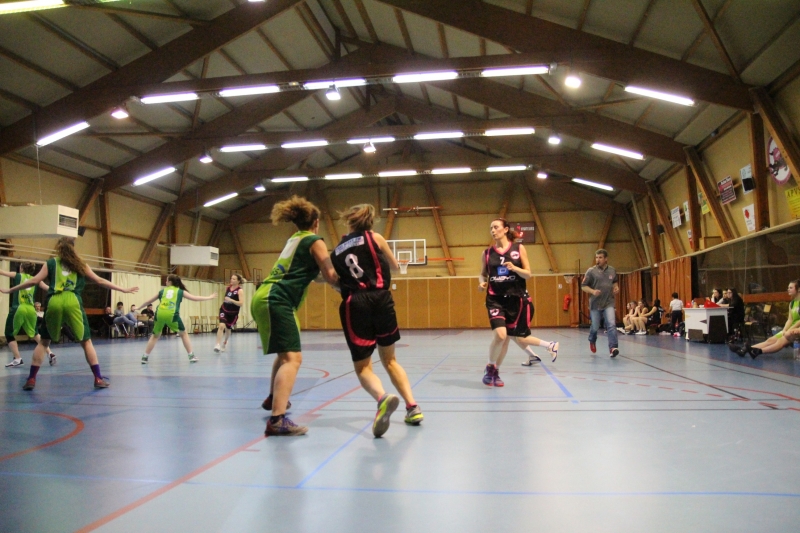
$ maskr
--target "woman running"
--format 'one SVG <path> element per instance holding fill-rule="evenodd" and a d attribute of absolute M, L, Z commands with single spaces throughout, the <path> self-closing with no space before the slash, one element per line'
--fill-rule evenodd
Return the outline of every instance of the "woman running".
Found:
<path fill-rule="evenodd" d="M 37 322 L 38 318 L 34 300 L 35 287 L 31 287 L 11 294 L 10 308 L 5 327 L 5 337 L 14 357 L 5 367 L 12 367 L 21 366 L 23 363 L 15 336 L 22 330 L 30 338 L 39 343 L 40 339 Z M 11 286 L 17 286 L 31 278 L 35 273 L 35 265 L 30 262 L 22 262 L 19 267 L 19 273 L 8 271 L 0 270 L 0 275 L 11 278 Z M 46 349 L 50 366 L 54 365 L 56 361 L 56 355 L 50 351 L 49 345 Z M 42 281 L 37 285 L 47 292 L 50 287 Z"/>
<path fill-rule="evenodd" d="M 232 274 L 230 280 L 230 284 L 226 289 L 226 294 L 219 313 L 219 323 L 214 351 L 216 353 L 225 352 L 227 343 L 233 329 L 238 319 L 240 309 L 244 303 L 244 294 L 242 284 L 245 280 L 240 274 Z"/>
<path fill-rule="evenodd" d="M 800 279 L 789 282 L 787 291 L 791 299 L 789 307 L 789 314 L 784 328 L 774 336 L 761 343 L 750 346 L 746 345 L 741 349 L 735 352 L 742 356 L 749 352 L 754 359 L 763 353 L 774 353 L 779 351 L 793 342 L 793 339 L 789 339 L 787 333 L 791 330 L 800 327 Z"/>
<path fill-rule="evenodd" d="M 375 215 L 375 207 L 369 204 L 360 204 L 352 207 L 342 214 L 349 227 L 349 234 L 344 236 L 334 251 L 331 260 L 338 276 L 343 300 L 339 309 L 341 323 L 357 376 L 362 386 L 377 402 L 377 409 L 372 428 L 375 438 L 380 437 L 389 429 L 391 415 L 399 405 L 399 397 L 385 392 L 380 379 L 373 371 L 371 357 L 377 344 L 381 362 L 395 388 L 405 401 L 406 407 L 405 423 L 418 426 L 423 420 L 422 410 L 415 402 L 406 372 L 395 358 L 395 344 L 400 338 L 392 294 L 388 289 L 391 284 L 391 271 L 398 272 L 399 266 L 386 241 L 380 234 L 371 231 Z"/>
<path fill-rule="evenodd" d="M 251 313 L 257 324 L 262 343 L 263 355 L 276 353 L 271 376 L 270 393 L 261 407 L 272 412 L 265 430 L 266 436 L 293 436 L 306 434 L 308 427 L 299 426 L 285 416 L 291 393 L 302 359 L 299 324 L 296 312 L 306 296 L 308 285 L 320 275 L 330 284 L 335 285 L 338 280 L 322 237 L 318 236 L 320 209 L 304 198 L 293 196 L 289 199 L 275 204 L 271 214 L 272 224 L 277 225 L 281 222 L 292 222 L 299 230 L 289 238 L 278 260 L 267 277 L 254 294 L 251 304 Z"/>
<path fill-rule="evenodd" d="M 96 352 L 91 341 L 91 332 L 81 296 L 85 286 L 87 278 L 103 287 L 125 293 L 136 293 L 139 287 L 125 288 L 116 285 L 100 277 L 80 258 L 74 247 L 74 238 L 62 237 L 56 243 L 56 257 L 49 259 L 35 276 L 20 284 L 9 289 L 0 289 L 3 293 L 10 293 L 32 287 L 47 279 L 49 288 L 47 292 L 46 309 L 41 340 L 35 349 L 29 376 L 22 390 L 33 390 L 36 383 L 36 377 L 51 341 L 59 342 L 61 333 L 61 329 L 64 324 L 69 326 L 80 343 L 84 351 L 86 360 L 94 375 L 94 388 L 106 388 L 110 385 L 101 375 Z"/>
<path fill-rule="evenodd" d="M 513 241 L 517 236 L 505 219 L 496 219 L 491 222 L 490 231 L 494 244 L 483 253 L 483 266 L 480 278 L 479 290 L 488 290 L 486 305 L 493 334 L 488 361 L 482 382 L 488 386 L 503 387 L 504 383 L 499 375 L 499 368 L 506 354 L 511 336 L 523 350 L 527 346 L 543 346 L 550 353 L 553 362 L 557 359 L 559 343 L 544 341 L 532 336 L 529 325 L 534 312 L 533 306 L 526 288 L 526 281 L 531 275 L 527 254 L 523 245 Z"/>
<path fill-rule="evenodd" d="M 178 334 L 181 338 L 191 364 L 198 361 L 192 350 L 192 345 L 180 315 L 180 305 L 184 298 L 191 301 L 207 301 L 217 298 L 217 293 L 206 296 L 196 296 L 189 293 L 178 275 L 172 274 L 167 277 L 167 286 L 140 306 L 145 307 L 156 300 L 160 300 L 155 315 L 154 328 L 141 359 L 141 364 L 147 364 L 151 353 L 159 339 L 165 326 Z"/>

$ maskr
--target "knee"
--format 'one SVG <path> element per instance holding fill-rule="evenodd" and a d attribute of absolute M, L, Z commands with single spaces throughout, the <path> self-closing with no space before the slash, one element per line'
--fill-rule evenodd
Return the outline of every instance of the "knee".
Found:
<path fill-rule="evenodd" d="M 494 330 L 494 341 L 499 343 L 500 342 L 505 342 L 507 338 L 507 331 L 503 328 L 498 328 Z"/>

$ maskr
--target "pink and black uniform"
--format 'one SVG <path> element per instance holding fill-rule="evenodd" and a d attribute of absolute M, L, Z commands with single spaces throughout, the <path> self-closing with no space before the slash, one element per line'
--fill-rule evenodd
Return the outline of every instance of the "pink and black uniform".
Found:
<path fill-rule="evenodd" d="M 393 299 L 388 288 L 391 282 L 389 262 L 375 241 L 371 231 L 357 231 L 343 237 L 331 256 L 332 263 L 339 277 L 343 300 L 340 306 L 340 316 L 342 327 L 354 362 L 371 357 L 376 345 L 390 346 L 400 339 Z"/>
<path fill-rule="evenodd" d="M 491 245 L 484 253 L 483 259 L 488 278 L 486 304 L 492 329 L 500 327 L 506 327 L 508 336 L 525 337 L 530 335 L 530 321 L 534 313 L 534 309 L 526 287 L 526 281 L 518 274 L 503 265 L 509 261 L 516 267 L 522 268 L 522 264 L 519 250 L 520 244 L 512 242 L 503 251 Z"/>
<path fill-rule="evenodd" d="M 240 308 L 240 306 L 224 301 L 220 309 L 219 319 L 221 323 L 225 324 L 229 329 L 233 329 L 238 319 Z M 239 294 L 242 289 L 241 285 L 234 288 L 231 286 L 227 286 L 225 296 L 234 300 L 239 301 Z"/>

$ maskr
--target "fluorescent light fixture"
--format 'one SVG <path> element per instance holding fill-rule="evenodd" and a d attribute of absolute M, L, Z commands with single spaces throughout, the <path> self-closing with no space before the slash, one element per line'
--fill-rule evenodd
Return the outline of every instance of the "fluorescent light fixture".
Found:
<path fill-rule="evenodd" d="M 28 0 L 24 1 L 12 2 L 0 4 L 0 14 L 7 14 L 21 12 L 38 10 L 64 6 L 64 0 Z"/>
<path fill-rule="evenodd" d="M 331 85 L 329 89 L 327 90 L 325 94 L 327 99 L 333 101 L 337 101 L 341 100 L 341 96 L 338 89 L 335 85 Z"/>
<path fill-rule="evenodd" d="M 395 75 L 392 79 L 394 83 L 404 83 L 425 82 L 434 81 L 451 80 L 457 78 L 459 74 L 455 71 L 441 71 L 437 72 L 417 73 Z"/>
<path fill-rule="evenodd" d="M 522 171 L 527 170 L 527 165 L 511 165 L 509 166 L 493 166 L 486 169 L 489 172 L 494 172 L 515 171 Z"/>
<path fill-rule="evenodd" d="M 494 129 L 486 130 L 484 134 L 486 136 L 497 136 L 520 135 L 529 135 L 535 133 L 535 129 L 531 127 L 526 128 L 514 128 Z"/>
<path fill-rule="evenodd" d="M 228 153 L 232 152 L 255 151 L 259 151 L 267 149 L 266 145 L 262 144 L 248 144 L 244 145 L 236 145 L 224 146 L 220 148 L 220 151 Z"/>
<path fill-rule="evenodd" d="M 644 155 L 640 153 L 627 150 L 616 147 L 603 144 L 599 143 L 594 143 L 590 146 L 597 150 L 603 151 L 634 159 L 642 160 L 644 159 Z"/>
<path fill-rule="evenodd" d="M 418 172 L 415 170 L 398 170 L 394 171 L 389 171 L 379 172 L 378 175 L 380 177 L 395 177 L 408 176 L 417 175 Z"/>
<path fill-rule="evenodd" d="M 292 142 L 284 143 L 280 146 L 285 149 L 303 148 L 312 147 L 326 146 L 330 143 L 326 140 L 312 140 L 310 141 Z"/>
<path fill-rule="evenodd" d="M 45 146 L 89 127 L 89 123 L 84 121 L 52 134 L 43 138 L 35 143 L 39 146 Z"/>
<path fill-rule="evenodd" d="M 208 164 L 213 162 L 213 158 L 211 156 L 208 152 L 205 152 L 199 159 L 200 162 L 204 164 Z"/>
<path fill-rule="evenodd" d="M 694 100 L 689 98 L 644 88 L 633 86 L 626 86 L 624 90 L 628 92 L 666 101 L 686 106 L 692 106 L 695 104 Z"/>
<path fill-rule="evenodd" d="M 325 180 L 329 180 L 356 179 L 364 177 L 361 173 L 343 173 L 341 174 L 335 174 L 325 175 Z"/>
<path fill-rule="evenodd" d="M 153 104 L 196 100 L 200 97 L 195 93 L 175 93 L 173 94 L 157 95 L 141 97 L 140 101 L 145 104 Z"/>
<path fill-rule="evenodd" d="M 275 93 L 279 92 L 280 88 L 276 85 L 266 85 L 264 86 L 258 86 L 238 88 L 226 89 L 221 90 L 219 94 L 223 97 L 230 97 L 252 95 Z"/>
<path fill-rule="evenodd" d="M 254 187 L 255 190 L 259 192 L 265 192 L 266 189 L 264 185 L 263 184 L 259 184 Z"/>
<path fill-rule="evenodd" d="M 523 75 L 534 75 L 547 74 L 549 71 L 549 66 L 543 65 L 539 65 L 535 66 L 518 67 L 502 68 L 486 69 L 481 72 L 481 76 L 486 77 L 497 77 Z"/>
<path fill-rule="evenodd" d="M 452 132 L 443 132 L 425 133 L 421 133 L 414 135 L 414 139 L 417 140 L 446 139 L 453 138 L 460 138 L 464 136 L 464 133 L 460 131 L 454 131 Z"/>
<path fill-rule="evenodd" d="M 177 170 L 173 167 L 167 167 L 151 174 L 142 177 L 134 181 L 133 185 L 138 186 L 172 173 Z"/>
<path fill-rule="evenodd" d="M 274 183 L 297 182 L 305 181 L 309 181 L 309 178 L 305 176 L 296 176 L 292 177 L 283 177 L 273 178 L 270 180 Z"/>
<path fill-rule="evenodd" d="M 111 116 L 115 118 L 116 119 L 124 119 L 129 117 L 128 113 L 124 107 L 120 107 L 112 111 Z"/>
<path fill-rule="evenodd" d="M 309 90 L 313 90 L 326 89 L 332 86 L 339 88 L 362 86 L 367 84 L 365 79 L 357 78 L 359 79 L 330 80 L 326 81 L 317 81 L 307 82 L 303 84 L 304 89 Z"/>
<path fill-rule="evenodd" d="M 561 137 L 556 134 L 551 134 L 548 139 L 548 143 L 552 145 L 559 145 L 561 142 Z"/>
<path fill-rule="evenodd" d="M 469 173 L 473 170 L 468 167 L 461 167 L 457 168 L 449 168 L 433 169 L 430 173 L 436 175 L 443 174 L 454 174 Z"/>
<path fill-rule="evenodd" d="M 267 0 L 248 0 L 248 2 L 253 3 L 262 3 L 266 1 Z"/>
<path fill-rule="evenodd" d="M 539 179 L 546 179 L 548 178 L 548 174 L 545 172 L 541 171 L 537 173 L 536 177 Z"/>
<path fill-rule="evenodd" d="M 209 207 L 220 203 L 238 196 L 238 192 L 234 192 L 218 198 L 207 202 L 204 205 L 204 207 Z"/>
<path fill-rule="evenodd" d="M 573 178 L 572 180 L 573 182 L 592 187 L 608 191 L 614 191 L 613 187 L 603 184 L 583 179 L 579 178 Z"/>
<path fill-rule="evenodd" d="M 570 88 L 578 88 L 582 85 L 582 81 L 580 77 L 576 75 L 570 75 L 565 78 L 564 85 Z"/>
<path fill-rule="evenodd" d="M 349 144 L 364 144 L 370 142 L 374 144 L 377 143 L 394 142 L 396 139 L 393 137 L 379 137 L 375 138 L 365 138 L 351 139 L 346 142 Z"/>
<path fill-rule="evenodd" d="M 368 142 L 364 145 L 363 150 L 366 153 L 373 153 L 377 150 L 372 142 Z"/>

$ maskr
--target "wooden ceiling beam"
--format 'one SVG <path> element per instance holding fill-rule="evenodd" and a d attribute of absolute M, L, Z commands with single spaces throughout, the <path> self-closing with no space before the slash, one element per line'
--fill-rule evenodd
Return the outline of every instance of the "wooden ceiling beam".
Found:
<path fill-rule="evenodd" d="M 524 177 L 521 181 L 522 188 L 528 202 L 529 208 L 534 218 L 535 223 L 538 230 L 549 261 L 550 268 L 554 274 L 559 272 L 558 264 L 546 234 L 545 228 L 542 222 L 532 194 Z"/>
<path fill-rule="evenodd" d="M 630 234 L 637 258 L 640 267 L 647 267 L 647 257 L 642 248 L 641 235 L 628 210 L 624 208 L 624 217 L 626 225 Z"/>
<path fill-rule="evenodd" d="M 25 108 L 31 111 L 36 112 L 41 109 L 39 105 L 33 102 L 19 96 L 15 94 L 0 88 L 0 98 L 24 108 Z"/>
<path fill-rule="evenodd" d="M 99 115 L 119 105 L 131 96 L 126 87 L 139 84 L 160 83 L 192 64 L 196 61 L 287 10 L 303 0 L 274 0 L 267 3 L 246 3 L 223 14 L 204 27 L 193 29 L 168 43 L 45 107 L 38 113 L 23 118 L 0 131 L 0 155 L 17 150 L 34 142 L 38 135 L 50 133 Z"/>
<path fill-rule="evenodd" d="M 228 220 L 227 229 L 231 234 L 236 250 L 237 254 L 245 279 L 251 279 L 251 273 L 239 235 L 235 225 Z"/>
<path fill-rule="evenodd" d="M 102 254 L 104 258 L 103 264 L 107 268 L 113 268 L 113 253 L 111 229 L 110 201 L 109 194 L 108 193 L 100 195 L 100 214 L 101 224 Z"/>
<path fill-rule="evenodd" d="M 764 88 L 756 88 L 750 91 L 757 110 L 763 120 L 780 151 L 787 165 L 793 176 L 800 177 L 800 148 L 791 131 L 785 123 L 780 114 L 772 99 Z"/>
<path fill-rule="evenodd" d="M 706 32 L 719 52 L 720 56 L 730 72 L 732 77 L 740 82 L 741 80 L 738 70 L 720 37 L 708 13 L 700 0 L 691 0 L 692 4 L 705 28 Z"/>
<path fill-rule="evenodd" d="M 607 217 L 603 228 L 601 234 L 598 245 L 598 249 L 605 248 L 606 241 L 607 241 L 611 226 L 615 215 L 612 211 Z"/>
<path fill-rule="evenodd" d="M 687 161 L 700 185 L 705 198 L 711 210 L 712 215 L 719 227 L 723 242 L 733 239 L 735 236 L 729 225 L 726 217 L 719 200 L 715 184 L 707 173 L 698 153 L 693 147 L 686 147 Z"/>
<path fill-rule="evenodd" d="M 685 255 L 685 251 L 680 239 L 672 225 L 669 207 L 661 192 L 653 181 L 647 182 L 648 194 L 655 209 L 658 220 L 663 227 L 669 241 L 674 255 L 678 257 Z"/>
<path fill-rule="evenodd" d="M 753 179 L 755 183 L 755 210 L 756 232 L 770 227 L 769 185 L 763 120 L 760 114 L 749 114 L 749 131 L 751 150 L 751 168 Z"/>
<path fill-rule="evenodd" d="M 362 0 L 354 0 L 354 2 L 365 26 L 373 43 L 378 43 L 379 41 L 376 31 Z"/>
<path fill-rule="evenodd" d="M 483 2 L 470 1 L 468 6 L 460 4 L 456 6 L 451 0 L 379 0 L 383 3 L 496 42 L 521 52 L 544 51 L 558 52 L 572 59 L 565 59 L 573 69 L 628 85 L 638 85 L 671 93 L 688 94 L 696 99 L 745 110 L 753 110 L 747 94 L 747 86 L 726 75 L 595 35 L 582 32 L 557 24 Z"/>
<path fill-rule="evenodd" d="M 28 13 L 27 18 L 40 25 L 43 29 L 71 47 L 86 57 L 113 72 L 119 69 L 119 64 L 109 57 L 101 53 L 78 38 L 57 25 L 48 19 L 36 13 Z"/>
<path fill-rule="evenodd" d="M 183 16 L 178 16 L 148 11 L 143 11 L 113 7 L 100 4 L 92 5 L 71 5 L 70 9 L 81 9 L 102 12 L 108 14 L 120 15 L 151 19 L 189 25 L 196 27 L 200 27 L 207 26 L 213 22 L 191 18 Z"/>
<path fill-rule="evenodd" d="M 57 75 L 5 48 L 0 46 L 0 55 L 12 62 L 28 70 L 39 75 L 60 86 L 71 91 L 75 91 L 80 88 L 70 81 Z"/>
<path fill-rule="evenodd" d="M 691 234 L 690 245 L 693 253 L 700 250 L 701 228 L 701 211 L 698 199 L 697 188 L 697 181 L 689 166 L 684 166 L 685 177 L 687 185 L 688 200 L 689 208 L 688 215 Z"/>
<path fill-rule="evenodd" d="M 149 264 L 149 263 L 158 243 L 160 237 L 166 225 L 170 218 L 174 205 L 172 204 L 166 204 L 163 208 L 158 218 L 153 227 L 147 243 L 141 253 L 138 262 L 144 264 Z"/>
<path fill-rule="evenodd" d="M 450 276 L 456 276 L 456 272 L 443 226 L 440 213 L 438 209 L 432 209 L 433 219 L 443 252 L 446 259 L 446 265 Z M 430 206 L 434 206 L 438 205 L 433 189 L 430 176 L 423 176 L 423 182 L 426 193 L 427 200 Z"/>
<path fill-rule="evenodd" d="M 663 260 L 660 236 L 658 230 L 658 221 L 655 208 L 649 195 L 645 197 L 645 203 L 647 207 L 648 221 L 650 228 L 650 234 L 651 248 L 654 265 L 660 264 Z"/>

